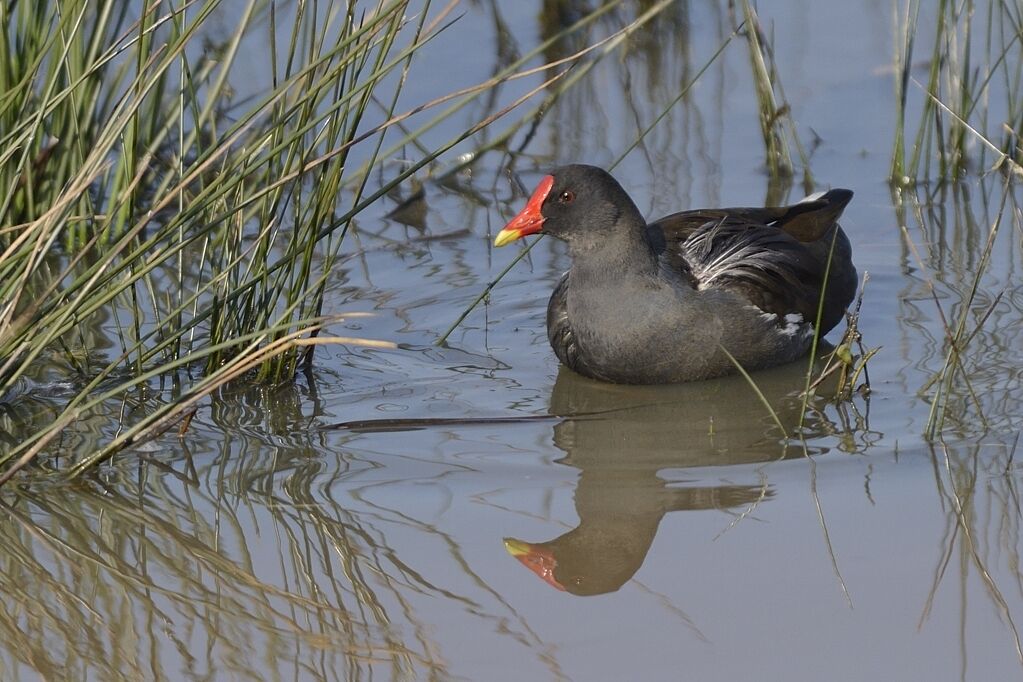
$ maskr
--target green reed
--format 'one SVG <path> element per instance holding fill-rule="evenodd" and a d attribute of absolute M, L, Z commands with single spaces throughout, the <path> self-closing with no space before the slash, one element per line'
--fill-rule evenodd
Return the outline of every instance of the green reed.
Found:
<path fill-rule="evenodd" d="M 95 451 L 73 461 L 74 473 L 182 420 L 219 386 L 240 379 L 276 385 L 290 380 L 319 344 L 394 345 L 384 341 L 331 336 L 325 328 L 350 313 L 323 309 L 325 288 L 353 219 L 387 192 L 557 79 L 560 74 L 433 149 L 419 144 L 421 155 L 380 188 L 369 189 L 368 178 L 394 150 L 387 135 L 420 112 L 447 107 L 433 119 L 404 132 L 401 146 L 508 80 L 541 71 L 522 66 L 530 54 L 487 81 L 399 112 L 396 107 L 416 53 L 454 21 L 453 2 L 433 11 L 430 1 L 410 7 L 409 0 L 382 0 L 366 3 L 283 3 L 249 0 L 240 11 L 217 0 L 152 4 L 139 15 L 129 4 L 103 0 L 63 0 L 57 3 L 10 3 L 0 6 L 0 405 L 32 376 L 55 365 L 75 390 L 61 408 L 0 451 L 0 483 L 41 454 L 54 452 L 63 430 L 95 413 L 101 405 L 170 379 L 176 390 L 162 394 Z M 231 89 L 248 67 L 266 75 L 269 87 L 242 100 Z M 241 44 L 248 39 L 267 43 L 265 64 L 239 64 Z M 112 337 L 115 348 L 102 354 L 93 348 Z M 223 36 L 215 30 L 227 16 L 235 23 Z"/>
<path fill-rule="evenodd" d="M 810 168 L 809 154 L 800 139 L 774 60 L 774 53 L 771 36 L 765 32 L 757 13 L 748 0 L 743 0 L 741 7 L 750 61 L 750 65 L 758 109 L 758 118 L 765 148 L 766 167 L 774 184 L 767 202 L 772 205 L 782 203 L 784 191 L 788 187 L 796 169 L 792 156 L 792 148 L 796 152 L 803 175 L 803 187 L 806 192 L 812 192 L 815 185 Z"/>
<path fill-rule="evenodd" d="M 918 36 L 926 28 L 920 25 L 920 0 L 907 0 L 895 9 L 894 81 L 896 96 L 896 133 L 893 145 L 890 179 L 897 187 L 932 180 L 944 181 L 958 179 L 968 172 L 1003 166 L 1018 174 L 1023 153 L 1019 142 L 1023 127 L 1023 9 L 1017 1 L 1001 0 L 983 4 L 940 0 L 934 13 L 933 40 L 929 53 L 918 54 Z M 908 122 L 916 111 L 919 119 L 914 131 Z M 919 65 L 926 65 L 926 75 L 920 66 L 919 80 L 914 71 Z"/>

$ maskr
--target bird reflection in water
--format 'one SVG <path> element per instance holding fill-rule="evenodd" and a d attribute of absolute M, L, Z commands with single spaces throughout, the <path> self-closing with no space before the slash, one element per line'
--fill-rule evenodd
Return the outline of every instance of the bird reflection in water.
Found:
<path fill-rule="evenodd" d="M 504 541 L 505 550 L 553 588 L 584 597 L 618 591 L 642 566 L 665 513 L 689 510 L 732 510 L 736 512 L 773 495 L 769 485 L 684 486 L 660 477 L 665 470 L 756 463 L 802 456 L 802 448 L 788 445 L 764 406 L 744 378 L 737 377 L 669 386 L 618 386 L 585 379 L 562 367 L 551 398 L 550 413 L 566 418 L 554 427 L 554 443 L 567 454 L 557 462 L 580 470 L 574 499 L 579 525 L 560 536 L 546 542 L 529 542 L 508 536 Z M 803 407 L 799 394 L 805 382 L 806 363 L 800 362 L 754 374 L 755 381 L 788 433 L 796 431 Z M 820 410 L 810 410 L 802 428 L 808 439 L 834 431 Z M 601 414 L 598 418 L 571 419 L 571 415 Z"/>

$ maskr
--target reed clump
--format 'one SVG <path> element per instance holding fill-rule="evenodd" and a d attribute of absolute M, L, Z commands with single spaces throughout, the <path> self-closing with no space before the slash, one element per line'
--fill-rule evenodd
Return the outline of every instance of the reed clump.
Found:
<path fill-rule="evenodd" d="M 933 14 L 934 27 L 920 25 L 920 0 L 908 0 L 896 6 L 894 20 L 896 38 L 893 68 L 896 99 L 896 132 L 893 143 L 890 180 L 897 187 L 932 181 L 953 181 L 971 172 L 1001 168 L 1020 178 L 1023 153 L 1019 138 L 1023 131 L 1023 83 L 1020 70 L 1023 63 L 1023 12 L 1018 2 L 1002 0 L 981 4 L 940 0 Z M 934 32 L 929 52 L 918 48 L 918 38 Z M 919 67 L 919 79 L 914 72 Z"/>
<path fill-rule="evenodd" d="M 368 3 L 282 3 L 254 0 L 243 3 L 149 3 L 143 7 L 111 0 L 63 0 L 53 3 L 0 4 L 0 408 L 53 377 L 72 390 L 41 419 L 26 419 L 16 410 L 1 410 L 17 434 L 0 444 L 0 484 L 39 456 L 53 451 L 61 431 L 135 391 L 150 406 L 91 452 L 71 459 L 70 471 L 78 473 L 123 448 L 181 422 L 207 396 L 229 381 L 288 382 L 322 343 L 394 346 L 386 341 L 330 335 L 329 325 L 359 312 L 324 310 L 324 292 L 354 219 L 370 205 L 462 141 L 512 111 L 561 75 L 555 65 L 526 69 L 540 48 L 513 62 L 485 82 L 400 111 L 397 106 L 416 54 L 455 20 L 453 2 L 438 8 L 405 0 L 380 0 Z M 549 80 L 438 146 L 420 143 L 422 134 L 510 79 L 555 70 Z M 387 182 L 370 184 L 370 173 L 413 141 L 420 153 Z M 262 64 L 241 56 L 243 42 L 265 42 Z M 233 91 L 255 73 L 263 79 L 246 94 Z"/>

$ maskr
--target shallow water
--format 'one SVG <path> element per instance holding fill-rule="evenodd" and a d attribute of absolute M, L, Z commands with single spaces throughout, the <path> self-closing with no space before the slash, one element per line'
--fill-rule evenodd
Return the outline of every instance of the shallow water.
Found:
<path fill-rule="evenodd" d="M 492 250 L 491 239 L 549 165 L 574 160 L 609 166 L 668 105 L 730 33 L 728 14 L 713 3 L 678 3 L 623 49 L 604 59 L 549 110 L 509 174 L 507 157 L 494 151 L 445 181 L 423 175 L 423 198 L 390 218 L 399 201 L 382 202 L 360 217 L 329 290 L 332 312 L 369 312 L 331 331 L 400 343 L 399 350 L 332 347 L 318 351 L 314 369 L 283 390 L 232 388 L 201 408 L 182 439 L 171 434 L 119 457 L 95 476 L 66 486 L 30 480 L 3 490 L 3 545 L 0 678 L 95 679 L 794 679 L 1012 680 L 1023 670 L 1018 631 L 1023 615 L 1017 446 L 1023 407 L 1023 302 L 1019 189 L 1014 187 L 968 319 L 967 370 L 949 383 L 943 442 L 924 439 L 948 344 L 941 319 L 958 320 L 1006 191 L 998 173 L 951 188 L 892 196 L 887 181 L 895 106 L 890 72 L 891 4 L 788 2 L 762 7 L 764 25 L 773 26 L 779 74 L 804 142 L 819 137 L 810 162 L 817 188 L 840 185 L 857 191 L 844 220 L 860 273 L 870 271 L 860 322 L 865 346 L 882 348 L 869 364 L 871 393 L 836 405 L 823 397 L 802 410 L 803 364 L 757 373 L 754 379 L 787 431 L 805 436 L 788 441 L 742 377 L 670 387 L 618 387 L 588 381 L 559 368 L 543 331 L 547 295 L 568 263 L 562 246 L 546 239 L 506 277 L 441 347 L 434 342 L 511 260 L 518 247 Z M 803 189 L 773 185 L 766 176 L 745 44 L 738 39 L 614 172 L 650 217 L 689 207 L 797 200 Z M 487 78 L 508 53 L 524 53 L 550 32 L 537 3 L 471 3 L 415 66 L 403 99 L 405 107 Z M 476 105 L 422 140 L 438 145 L 541 82 L 504 85 L 494 101 Z M 44 418 L 66 390 L 52 368 L 41 371 L 16 404 L 21 416 Z M 70 429 L 61 446 L 80 453 L 114 427 L 99 417 Z M 503 129 L 501 124 L 450 153 L 448 163 Z M 624 10 L 591 30 L 590 41 L 622 25 Z M 110 410 L 148 409 L 142 399 Z"/>

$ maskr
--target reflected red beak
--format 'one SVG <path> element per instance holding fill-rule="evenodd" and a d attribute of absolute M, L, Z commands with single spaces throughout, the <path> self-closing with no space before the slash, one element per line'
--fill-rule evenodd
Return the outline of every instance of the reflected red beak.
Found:
<path fill-rule="evenodd" d="M 565 591 L 565 587 L 558 582 L 554 575 L 557 565 L 557 561 L 552 552 L 543 546 L 528 543 L 512 538 L 504 538 L 506 551 L 546 582 L 553 587 L 561 591 Z"/>
<path fill-rule="evenodd" d="M 541 208 L 552 188 L 554 183 L 554 176 L 548 175 L 542 179 L 524 208 L 497 234 L 493 245 L 499 247 L 526 236 L 540 231 L 545 220 L 541 212 Z"/>

